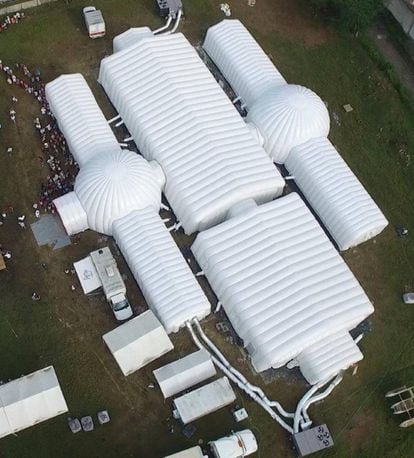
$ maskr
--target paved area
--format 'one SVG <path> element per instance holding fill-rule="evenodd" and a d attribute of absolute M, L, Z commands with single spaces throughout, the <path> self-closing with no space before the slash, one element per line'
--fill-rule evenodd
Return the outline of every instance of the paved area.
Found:
<path fill-rule="evenodd" d="M 394 46 L 390 39 L 387 31 L 381 23 L 376 23 L 369 32 L 369 35 L 376 45 L 378 49 L 382 54 L 394 67 L 396 72 L 399 76 L 402 83 L 411 93 L 414 97 L 414 62 L 407 62 L 407 58 L 401 54 L 399 50 Z"/>
<path fill-rule="evenodd" d="M 43 216 L 37 221 L 30 225 L 35 238 L 39 246 L 47 245 L 51 246 L 55 250 L 62 248 L 71 244 L 71 240 L 67 235 L 65 230 L 58 216 L 49 214 Z"/>

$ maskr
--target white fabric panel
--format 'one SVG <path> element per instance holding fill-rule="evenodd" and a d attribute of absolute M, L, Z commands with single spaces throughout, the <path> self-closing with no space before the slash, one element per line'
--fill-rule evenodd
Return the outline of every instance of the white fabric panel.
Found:
<path fill-rule="evenodd" d="M 74 263 L 73 265 L 77 274 L 79 280 L 81 284 L 84 294 L 88 294 L 93 291 L 103 286 L 99 276 L 99 275 L 92 260 L 90 256 L 88 256 L 81 260 Z"/>
<path fill-rule="evenodd" d="M 249 430 L 243 430 L 239 432 L 234 432 L 229 436 L 221 438 L 215 441 L 209 443 L 216 458 L 243 458 L 249 456 L 257 451 L 258 449 L 257 441 L 253 433 Z"/>
<path fill-rule="evenodd" d="M 55 372 L 53 367 L 50 366 L 0 386 L 0 437 L 14 433 L 61 414 L 68 411 L 68 409 Z"/>
<path fill-rule="evenodd" d="M 113 52 L 115 53 L 131 46 L 138 42 L 140 39 L 153 36 L 152 30 L 148 27 L 139 27 L 135 28 L 131 28 L 113 38 Z"/>
<path fill-rule="evenodd" d="M 83 76 L 79 73 L 69 75 L 62 75 L 46 85 L 46 97 L 50 107 L 66 140 L 70 150 L 80 168 L 96 155 L 108 151 L 118 151 L 120 148 L 117 140 L 106 120 Z"/>
<path fill-rule="evenodd" d="M 192 247 L 193 252 L 237 333 L 244 341 L 257 371 L 283 366 L 309 346 L 342 330 L 351 330 L 373 312 L 373 307 L 356 279 L 299 196 L 293 193 L 274 201 L 260 206 L 242 215 L 236 216 L 216 227 L 199 234 Z"/>
<path fill-rule="evenodd" d="M 174 348 L 172 343 L 161 324 L 152 312 L 149 310 L 130 320 L 104 335 L 103 339 L 117 362 L 125 377 L 165 354 Z"/>
<path fill-rule="evenodd" d="M 265 93 L 251 108 L 247 117 L 248 122 L 254 123 L 264 137 L 264 148 L 276 163 L 283 164 L 292 148 L 301 144 L 312 138 L 328 136 L 330 127 L 330 122 L 328 110 L 319 96 L 309 89 L 302 86 L 288 84 L 281 86 Z"/>
<path fill-rule="evenodd" d="M 65 228 L 68 235 L 73 235 L 89 229 L 87 214 L 84 209 L 75 192 L 72 191 L 53 200 L 53 202 Z"/>
<path fill-rule="evenodd" d="M 171 235 L 155 210 L 147 207 L 146 209 L 132 212 L 127 216 L 114 222 L 114 237 L 124 256 L 149 306 L 161 321 L 168 333 L 177 332 L 180 327 L 184 326 L 186 321 L 196 317 L 200 320 L 210 314 L 210 306 L 209 302 Z"/>
<path fill-rule="evenodd" d="M 223 377 L 179 397 L 174 400 L 174 405 L 180 416 L 181 421 L 185 424 L 187 424 L 230 404 L 236 400 L 236 396 L 227 377 Z"/>
<path fill-rule="evenodd" d="M 313 385 L 323 381 L 327 381 L 337 375 L 340 371 L 348 368 L 352 365 L 363 359 L 363 355 L 355 342 L 349 332 L 342 331 L 316 343 L 308 347 L 301 353 L 296 358 L 299 364 L 301 372 L 308 382 Z"/>
<path fill-rule="evenodd" d="M 112 236 L 112 227 L 114 220 L 121 218 L 134 210 L 150 206 L 158 212 L 160 207 L 161 199 L 161 192 L 155 171 L 143 157 L 133 152 L 124 150 L 119 150 L 102 154 L 96 157 L 82 168 L 78 174 L 75 183 L 74 190 L 87 214 L 89 227 L 98 232 Z"/>
<path fill-rule="evenodd" d="M 285 80 L 258 43 L 239 20 L 230 20 L 226 19 L 208 29 L 204 43 L 203 48 L 215 64 L 231 86 L 236 94 L 241 97 L 244 104 L 249 108 L 269 89 L 285 84 Z"/>
<path fill-rule="evenodd" d="M 283 191 L 284 181 L 261 147 L 257 145 L 245 123 L 190 44 L 181 33 L 141 39 L 137 44 L 102 60 L 99 80 L 124 121 L 142 154 L 149 160 L 154 159 L 161 164 L 167 179 L 164 193 L 187 234 L 215 225 L 223 220 L 229 207 L 241 200 L 252 197 L 259 203 L 269 201 Z"/>
<path fill-rule="evenodd" d="M 346 250 L 368 240 L 377 235 L 387 226 L 388 222 L 376 204 L 334 147 L 327 138 L 316 138 L 292 149 L 285 163 L 286 167 L 295 178 L 296 183 L 337 244 L 340 250 Z"/>
<path fill-rule="evenodd" d="M 170 397 L 215 375 L 216 370 L 208 352 L 202 349 L 164 366 L 153 371 L 155 377 L 165 398 Z"/>

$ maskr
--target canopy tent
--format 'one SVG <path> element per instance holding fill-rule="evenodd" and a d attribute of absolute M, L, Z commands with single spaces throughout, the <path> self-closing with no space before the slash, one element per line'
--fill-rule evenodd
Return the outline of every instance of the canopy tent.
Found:
<path fill-rule="evenodd" d="M 249 430 L 243 430 L 238 432 L 234 432 L 229 436 L 210 442 L 211 449 L 215 458 L 243 458 L 249 456 L 257 451 L 258 447 L 256 439 L 253 433 Z"/>
<path fill-rule="evenodd" d="M 88 294 L 94 291 L 102 286 L 102 283 L 97 272 L 94 264 L 90 256 L 89 256 L 73 264 L 79 280 L 81 284 L 84 294 Z"/>
<path fill-rule="evenodd" d="M 134 372 L 154 360 L 160 357 L 174 348 L 172 343 L 161 324 L 155 316 L 152 311 L 149 310 L 121 325 L 104 335 L 103 339 L 117 362 L 122 372 L 126 376 Z"/>
<path fill-rule="evenodd" d="M 260 146 L 255 141 L 240 115 L 204 64 L 195 50 L 181 33 L 141 39 L 138 43 L 102 60 L 100 69 L 99 80 L 134 139 L 141 153 L 149 160 L 154 159 L 160 164 L 166 176 L 165 194 L 177 217 L 187 234 L 210 227 L 224 220 L 228 209 L 234 204 L 247 198 L 253 198 L 259 203 L 268 201 L 281 194 L 284 186 L 284 180 Z"/>
<path fill-rule="evenodd" d="M 185 425 L 230 404 L 236 400 L 236 397 L 227 377 L 223 377 L 212 382 L 175 399 L 174 400 L 174 405 L 181 420 Z"/>
<path fill-rule="evenodd" d="M 250 207 L 220 225 L 199 234 L 192 247 L 193 252 L 237 333 L 243 340 L 251 356 L 254 367 L 259 371 L 282 366 L 310 346 L 339 332 L 351 330 L 373 312 L 373 307 L 356 279 L 299 196 L 294 193 L 255 208 Z"/>
<path fill-rule="evenodd" d="M 113 42 L 113 52 L 115 53 L 123 50 L 137 43 L 140 39 L 153 36 L 152 30 L 148 27 L 135 27 L 130 29 L 114 37 Z"/>
<path fill-rule="evenodd" d="M 340 250 L 346 250 L 368 240 L 382 232 L 388 223 L 381 211 L 368 193 L 328 139 L 323 137 L 314 139 L 292 149 L 286 161 L 285 166 L 294 177 L 296 183 L 337 244 Z"/>
<path fill-rule="evenodd" d="M 114 222 L 114 237 L 124 256 L 149 306 L 161 321 L 168 333 L 175 332 L 189 320 L 195 317 L 202 319 L 210 313 L 210 304 L 175 242 L 157 213 L 151 207 L 143 210 L 133 212 Z"/>
<path fill-rule="evenodd" d="M 50 107 L 65 138 L 72 154 L 81 168 L 95 155 L 108 151 L 119 151 L 120 147 L 116 138 L 106 120 L 83 76 L 79 73 L 69 75 L 62 75 L 46 85 L 46 97 Z"/>
<path fill-rule="evenodd" d="M 327 381 L 333 377 L 339 372 L 346 369 L 355 364 L 363 359 L 363 355 L 350 334 L 346 331 L 340 331 L 304 349 L 296 358 L 302 373 L 306 380 L 312 385 L 314 385 L 320 382 Z"/>
<path fill-rule="evenodd" d="M 264 93 L 281 85 L 286 84 L 285 80 L 267 55 L 249 32 L 239 20 L 225 20 L 209 28 L 203 44 L 203 48 L 222 73 L 236 94 L 249 109 Z"/>
<path fill-rule="evenodd" d="M 191 387 L 215 375 L 216 371 L 209 353 L 205 350 L 200 350 L 164 366 L 153 371 L 155 377 L 165 398 L 170 397 Z"/>
<path fill-rule="evenodd" d="M 2 385 L 0 385 L 0 437 L 7 436 L 68 411 L 67 405 L 62 392 L 53 366 L 50 366 Z"/>
<path fill-rule="evenodd" d="M 201 447 L 197 446 L 186 450 L 169 455 L 163 458 L 207 458 L 203 453 Z"/>

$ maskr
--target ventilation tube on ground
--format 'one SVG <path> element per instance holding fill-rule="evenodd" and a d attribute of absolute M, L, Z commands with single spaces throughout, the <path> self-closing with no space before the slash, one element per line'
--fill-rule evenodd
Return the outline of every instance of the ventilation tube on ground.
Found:
<path fill-rule="evenodd" d="M 225 375 L 243 391 L 246 393 L 257 403 L 276 421 L 287 431 L 293 435 L 293 429 L 280 417 L 276 413 L 270 406 L 266 404 L 264 400 L 260 397 L 253 391 L 244 383 L 220 361 L 217 357 L 213 355 L 209 352 L 212 359 L 214 363 Z M 201 343 L 197 337 L 194 331 L 190 322 L 187 322 L 186 325 L 191 335 L 194 342 L 199 349 L 204 349 L 208 351 Z"/>
<path fill-rule="evenodd" d="M 165 25 L 160 28 L 153 31 L 154 36 L 155 35 L 168 29 L 172 21 L 172 16 L 168 16 L 168 18 Z"/>

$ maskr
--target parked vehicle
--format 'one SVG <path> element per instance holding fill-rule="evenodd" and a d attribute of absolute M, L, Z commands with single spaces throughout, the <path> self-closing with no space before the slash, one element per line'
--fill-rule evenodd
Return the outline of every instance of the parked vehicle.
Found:
<path fill-rule="evenodd" d="M 109 303 L 117 320 L 122 321 L 130 318 L 134 314 L 126 297 L 126 287 L 118 268 L 115 260 L 109 248 L 105 247 L 90 253 L 90 257 L 95 267 L 102 285 L 103 290 L 107 300 Z"/>
<path fill-rule="evenodd" d="M 90 38 L 94 38 L 103 37 L 106 33 L 106 28 L 103 16 L 100 10 L 96 10 L 96 8 L 92 6 L 88 6 L 83 9 L 83 13 L 85 22 Z"/>

